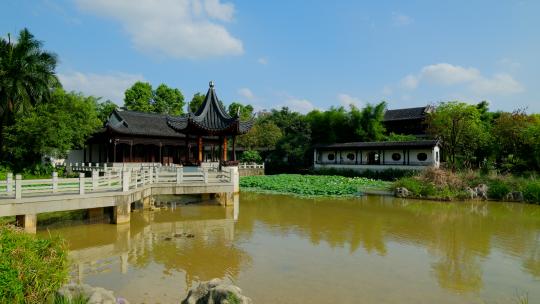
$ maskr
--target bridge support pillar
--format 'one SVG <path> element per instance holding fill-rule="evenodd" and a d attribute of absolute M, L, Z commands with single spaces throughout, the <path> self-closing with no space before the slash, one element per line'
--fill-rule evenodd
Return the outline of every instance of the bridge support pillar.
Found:
<path fill-rule="evenodd" d="M 17 215 L 16 218 L 16 225 L 19 227 L 24 228 L 25 232 L 35 234 L 37 229 L 37 215 L 35 214 L 27 214 L 25 215 Z"/>
<path fill-rule="evenodd" d="M 117 224 L 128 223 L 130 222 L 131 205 L 129 202 L 127 197 L 120 196 L 116 196 L 116 205 L 112 208 L 114 208 L 113 217 L 113 223 Z"/>
<path fill-rule="evenodd" d="M 147 210 L 151 209 L 154 204 L 153 203 L 153 198 L 150 196 L 149 196 L 142 199 L 143 210 Z"/>
<path fill-rule="evenodd" d="M 227 192 L 223 192 L 221 193 L 216 193 L 215 196 L 216 200 L 218 201 L 220 205 L 225 206 L 233 206 L 234 204 L 235 194 L 231 192 L 232 193 Z"/>

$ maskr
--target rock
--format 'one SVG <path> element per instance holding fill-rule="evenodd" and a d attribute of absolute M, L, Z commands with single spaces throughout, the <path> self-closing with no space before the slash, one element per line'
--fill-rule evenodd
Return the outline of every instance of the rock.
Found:
<path fill-rule="evenodd" d="M 519 191 L 514 191 L 509 193 L 505 196 L 504 200 L 509 201 L 516 201 L 520 202 L 524 200 L 523 193 Z"/>
<path fill-rule="evenodd" d="M 395 193 L 394 193 L 396 197 L 405 198 L 409 196 L 410 192 L 406 188 L 402 187 L 399 187 L 395 189 Z"/>
<path fill-rule="evenodd" d="M 180 303 L 185 304 L 230 304 L 234 303 L 247 304 L 253 303 L 251 299 L 242 295 L 240 288 L 216 278 L 206 282 L 202 282 L 190 289 L 186 298 Z M 232 303 L 229 300 L 234 299 Z"/>
<path fill-rule="evenodd" d="M 62 296 L 71 300 L 76 297 L 82 295 L 88 299 L 88 304 L 130 304 L 127 300 L 123 298 L 116 298 L 113 292 L 100 287 L 93 287 L 87 284 L 79 284 L 71 283 L 65 285 L 58 290 L 57 293 Z"/>
<path fill-rule="evenodd" d="M 473 189 L 476 193 L 478 195 L 476 196 L 484 200 L 486 200 L 488 199 L 487 195 L 488 191 L 488 186 L 484 184 L 479 184 L 478 186 Z"/>
<path fill-rule="evenodd" d="M 477 196 L 477 192 L 473 189 L 469 187 L 468 187 L 464 190 L 466 190 L 467 194 L 470 199 L 475 199 Z"/>

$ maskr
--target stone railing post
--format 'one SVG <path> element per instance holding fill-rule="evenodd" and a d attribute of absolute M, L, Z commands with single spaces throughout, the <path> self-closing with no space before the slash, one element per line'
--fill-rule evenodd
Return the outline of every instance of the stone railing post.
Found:
<path fill-rule="evenodd" d="M 131 172 L 123 170 L 125 171 L 122 171 L 122 191 L 125 192 L 129 191 L 130 177 L 130 173 Z"/>
<path fill-rule="evenodd" d="M 98 186 L 99 171 L 96 169 L 97 170 L 92 170 L 92 190 L 95 191 L 97 190 Z"/>
<path fill-rule="evenodd" d="M 233 191 L 234 193 L 238 193 L 239 191 L 239 176 L 238 167 L 231 167 L 229 168 L 230 172 L 230 181 L 233 185 Z"/>
<path fill-rule="evenodd" d="M 19 174 L 17 174 L 15 178 L 15 199 L 21 199 L 22 195 L 22 176 Z"/>
<path fill-rule="evenodd" d="M 80 173 L 79 176 L 79 193 L 80 195 L 84 195 L 85 193 L 85 173 Z"/>
<path fill-rule="evenodd" d="M 57 172 L 53 172 L 52 175 L 52 192 L 55 193 L 58 191 L 58 174 Z"/>
<path fill-rule="evenodd" d="M 159 168 L 157 167 L 155 167 L 155 183 L 159 183 Z"/>
<path fill-rule="evenodd" d="M 132 170 L 132 175 L 134 171 L 135 174 L 134 175 L 134 188 L 137 189 L 138 187 L 138 186 L 139 170 L 135 169 L 136 170 Z"/>
<path fill-rule="evenodd" d="M 141 177 L 142 185 L 144 186 L 146 183 L 146 170 L 145 172 L 144 168 L 141 167 Z"/>
<path fill-rule="evenodd" d="M 6 183 L 6 191 L 9 195 L 10 194 L 13 192 L 13 173 L 9 172 L 8 174 L 7 172 Z"/>
<path fill-rule="evenodd" d="M 176 184 L 178 185 L 182 183 L 183 179 L 183 169 L 182 167 L 178 167 L 176 170 Z"/>
<path fill-rule="evenodd" d="M 104 174 L 104 176 L 107 181 L 107 186 L 110 187 L 111 185 L 111 173 L 110 171 L 106 171 Z"/>
<path fill-rule="evenodd" d="M 205 184 L 208 183 L 208 172 L 205 168 L 203 171 L 203 181 Z"/>

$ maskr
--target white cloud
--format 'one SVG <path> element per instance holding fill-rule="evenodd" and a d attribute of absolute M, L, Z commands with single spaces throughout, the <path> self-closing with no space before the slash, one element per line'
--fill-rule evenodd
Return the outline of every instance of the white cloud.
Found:
<path fill-rule="evenodd" d="M 486 95 L 502 95 L 522 92 L 524 89 L 523 85 L 516 80 L 511 75 L 504 73 L 495 74 L 491 77 L 484 76 L 478 69 L 471 67 L 467 68 L 446 63 L 439 63 L 437 64 L 429 65 L 422 68 L 418 74 L 414 75 L 410 74 L 404 77 L 400 82 L 400 87 L 410 90 L 416 89 L 422 83 L 427 83 L 446 87 L 450 86 L 463 85 L 467 89 L 477 94 Z"/>
<path fill-rule="evenodd" d="M 239 95 L 245 98 L 250 101 L 255 99 L 255 96 L 252 91 L 248 88 L 240 88 L 237 92 Z"/>
<path fill-rule="evenodd" d="M 299 112 L 304 114 L 309 112 L 315 109 L 314 105 L 309 101 L 309 100 L 305 99 L 292 98 L 285 101 L 286 105 L 287 106 L 293 111 Z"/>
<path fill-rule="evenodd" d="M 259 64 L 266 65 L 268 64 L 268 58 L 266 57 L 262 57 L 257 60 L 257 61 Z"/>
<path fill-rule="evenodd" d="M 232 36 L 225 27 L 216 21 L 229 22 L 233 20 L 234 6 L 230 3 L 222 3 L 218 0 L 162 0 L 157 3 L 152 0 L 76 0 L 82 10 L 88 11 L 111 18 L 120 22 L 137 49 L 152 54 L 159 53 L 176 58 L 190 58 L 190 59 L 243 54 L 243 42 Z"/>
<path fill-rule="evenodd" d="M 394 25 L 397 26 L 406 26 L 412 23 L 414 20 L 413 18 L 404 14 L 397 12 L 393 12 L 392 15 L 392 20 Z"/>
<path fill-rule="evenodd" d="M 144 81 L 144 77 L 139 74 L 113 73 L 107 74 L 99 74 L 75 72 L 57 74 L 65 90 L 81 92 L 87 95 L 91 95 L 97 97 L 102 97 L 104 101 L 108 99 L 120 105 L 123 104 L 124 93 L 126 89 L 130 87 L 137 81 Z"/>
<path fill-rule="evenodd" d="M 410 90 L 415 89 L 418 85 L 418 78 L 415 76 L 410 74 L 406 76 L 400 81 L 400 82 L 399 86 L 405 89 L 409 89 Z"/>
<path fill-rule="evenodd" d="M 347 94 L 342 93 L 337 95 L 337 97 L 341 105 L 345 107 L 350 107 L 348 106 L 352 105 L 356 107 L 361 107 L 362 103 L 362 101 L 358 98 L 351 96 Z"/>

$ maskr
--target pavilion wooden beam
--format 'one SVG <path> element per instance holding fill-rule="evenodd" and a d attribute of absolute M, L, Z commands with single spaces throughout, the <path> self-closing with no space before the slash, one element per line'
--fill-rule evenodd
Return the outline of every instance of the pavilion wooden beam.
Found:
<path fill-rule="evenodd" d="M 203 160 L 203 141 L 202 136 L 198 136 L 197 140 L 198 150 L 198 161 L 200 164 Z"/>
<path fill-rule="evenodd" d="M 223 161 L 227 161 L 228 157 L 227 156 L 227 139 L 224 135 L 222 143 L 222 159 Z"/>

